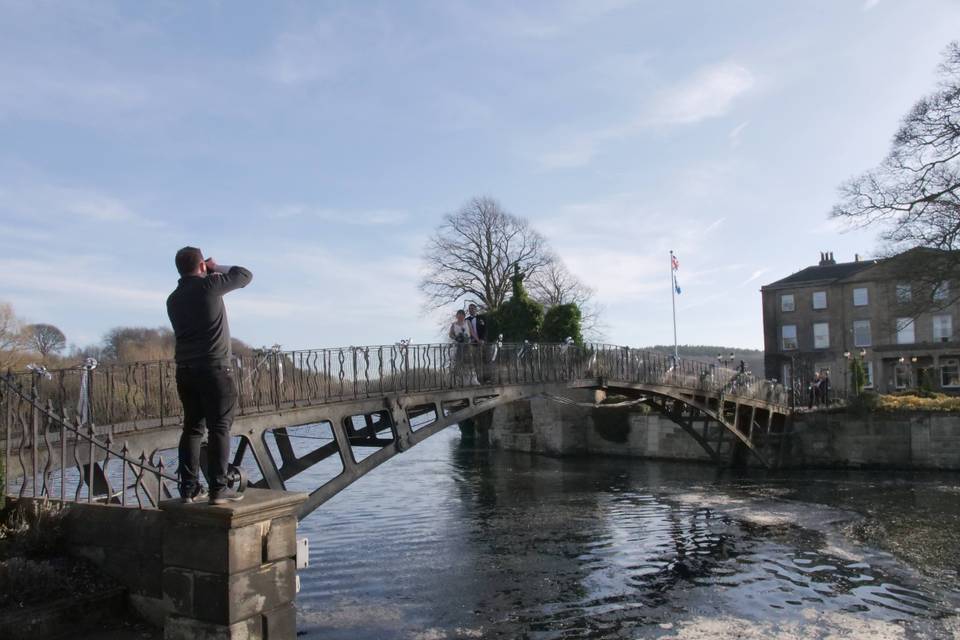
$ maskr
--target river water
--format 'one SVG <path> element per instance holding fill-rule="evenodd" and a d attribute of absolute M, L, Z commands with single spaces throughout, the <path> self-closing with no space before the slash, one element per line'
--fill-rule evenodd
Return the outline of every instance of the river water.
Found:
<path fill-rule="evenodd" d="M 960 474 L 903 476 L 887 473 L 808 472 L 787 474 L 717 472 L 712 466 L 606 457 L 563 459 L 473 448 L 463 444 L 455 426 L 391 460 L 321 507 L 300 524 L 300 534 L 310 537 L 310 567 L 300 571 L 298 628 L 302 637 L 326 640 L 484 638 L 872 638 L 960 638 L 960 593 L 957 589 L 960 528 Z M 307 489 L 311 478 L 299 477 L 297 485 Z"/>

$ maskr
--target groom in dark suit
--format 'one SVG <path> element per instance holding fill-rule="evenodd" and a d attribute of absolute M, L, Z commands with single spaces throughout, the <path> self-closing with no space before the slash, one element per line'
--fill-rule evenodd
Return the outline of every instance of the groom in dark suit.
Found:
<path fill-rule="evenodd" d="M 467 323 L 471 326 L 471 334 L 477 338 L 480 343 L 485 342 L 486 332 L 485 321 L 477 315 L 477 308 L 475 304 L 469 304 L 468 307 Z"/>

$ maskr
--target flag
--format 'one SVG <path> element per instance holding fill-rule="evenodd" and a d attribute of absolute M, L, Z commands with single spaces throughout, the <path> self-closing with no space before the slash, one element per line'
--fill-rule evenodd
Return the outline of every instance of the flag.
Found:
<path fill-rule="evenodd" d="M 678 283 L 677 284 L 676 273 L 679 268 L 679 262 L 676 256 L 671 252 L 671 259 L 672 275 L 673 285 L 675 290 L 677 294 L 681 294 L 681 289 Z"/>

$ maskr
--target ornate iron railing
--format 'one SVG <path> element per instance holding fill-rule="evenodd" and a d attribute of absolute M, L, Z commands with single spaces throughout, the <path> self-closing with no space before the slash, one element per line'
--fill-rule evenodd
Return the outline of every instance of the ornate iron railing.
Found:
<path fill-rule="evenodd" d="M 157 507 L 161 499 L 172 497 L 178 478 L 167 473 L 164 461 L 158 452 L 132 454 L 125 441 L 117 444 L 112 433 L 98 435 L 92 423 L 80 411 L 71 418 L 63 406 L 56 408 L 52 399 L 42 400 L 35 382 L 28 387 L 11 375 L 0 379 L 0 403 L 3 419 L 4 470 L 9 470 L 14 455 L 24 473 L 18 478 L 4 477 L 4 493 L 20 497 L 47 498 L 70 502 L 109 503 L 142 508 Z"/>
<path fill-rule="evenodd" d="M 432 393 L 474 385 L 506 386 L 597 379 L 666 387 L 739 399 L 760 400 L 785 407 L 788 397 L 781 385 L 756 378 L 750 374 L 695 361 L 677 360 L 664 354 L 605 344 L 422 344 L 401 344 L 290 351 L 267 349 L 234 358 L 233 367 L 238 400 L 237 415 L 263 414 L 285 409 L 396 394 Z M 6 377 L 2 386 L 3 409 L 0 436 L 7 457 L 29 455 L 31 460 L 20 460 L 20 469 L 33 469 L 33 478 L 23 478 L 17 491 L 32 491 L 37 495 L 54 495 L 38 454 L 59 455 L 59 499 L 66 499 L 64 468 L 73 463 L 77 473 L 74 500 L 85 494 L 88 500 L 139 501 L 143 489 L 150 504 L 170 493 L 168 483 L 176 479 L 166 473 L 158 452 L 131 454 L 121 442 L 125 432 L 180 424 L 182 410 L 176 388 L 176 364 L 171 361 L 152 361 L 100 366 L 90 358 L 80 367 L 50 371 L 39 369 Z M 95 468 L 108 467 L 111 460 L 119 462 L 123 478 L 103 473 L 93 478 Z M 132 471 L 136 480 L 129 485 L 126 472 Z M 119 483 L 123 491 L 114 491 L 111 483 Z"/>
<path fill-rule="evenodd" d="M 281 409 L 365 398 L 400 392 L 415 393 L 447 390 L 480 383 L 499 386 L 593 378 L 662 385 L 723 394 L 727 396 L 786 404 L 782 386 L 735 370 L 683 359 L 676 362 L 669 355 L 606 344 L 579 346 L 572 344 L 401 344 L 292 351 L 266 350 L 234 359 L 234 378 L 238 395 L 238 416 Z M 179 423 L 181 407 L 176 388 L 176 364 L 171 361 L 153 361 L 101 366 L 89 361 L 81 367 L 39 373 L 23 373 L 15 377 L 24 388 L 32 388 L 43 403 L 51 399 L 55 406 L 73 408 L 84 423 L 111 425 L 119 431 Z"/>

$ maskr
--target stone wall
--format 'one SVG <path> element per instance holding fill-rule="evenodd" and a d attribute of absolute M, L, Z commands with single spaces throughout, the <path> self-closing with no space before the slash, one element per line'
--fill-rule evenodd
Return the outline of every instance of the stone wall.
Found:
<path fill-rule="evenodd" d="M 476 420 L 480 433 L 490 446 L 510 450 L 531 452 L 557 456 L 587 453 L 587 426 L 591 423 L 590 410 L 559 403 L 543 398 L 534 398 L 515 402 L 495 408 L 491 413 Z"/>
<path fill-rule="evenodd" d="M 595 409 L 564 404 L 546 398 L 535 398 L 498 407 L 484 417 L 477 419 L 478 431 L 491 446 L 507 450 L 531 452 L 555 456 L 591 454 L 690 460 L 710 460 L 708 456 L 697 443 L 676 424 L 655 414 L 648 414 L 629 409 Z M 585 392 L 570 397 L 573 402 L 588 403 L 594 398 L 591 393 Z"/>
<path fill-rule="evenodd" d="M 862 416 L 850 416 L 844 413 L 816 413 L 804 414 L 795 418 L 790 460 L 799 466 L 860 467 L 882 467 L 936 470 L 960 470 L 960 415 L 930 412 L 905 412 L 892 414 L 869 414 Z"/>
<path fill-rule="evenodd" d="M 162 575 L 163 571 L 163 542 L 164 514 L 157 510 L 144 510 L 97 504 L 68 503 L 64 523 L 64 537 L 69 553 L 86 558 L 127 588 L 129 603 L 142 616 L 156 626 L 162 626 L 166 611 L 163 601 Z"/>
<path fill-rule="evenodd" d="M 656 414 L 646 414 L 628 410 L 598 410 L 593 412 L 592 424 L 587 430 L 587 447 L 590 452 L 603 454 L 634 457 L 700 461 L 709 461 L 710 457 L 695 440 L 675 423 Z"/>
<path fill-rule="evenodd" d="M 595 454 L 691 461 L 710 461 L 709 457 L 697 443 L 675 423 L 656 414 L 642 413 L 634 409 L 594 409 L 562 404 L 546 399 L 539 398 L 505 405 L 477 419 L 478 431 L 486 442 L 498 448 L 557 456 Z M 851 415 L 844 413 L 811 413 L 795 416 L 793 436 L 783 462 L 786 466 L 849 468 L 876 467 L 940 470 L 960 470 L 960 414 L 914 413 Z M 578 402 L 589 402 L 589 397 L 574 398 Z"/>

